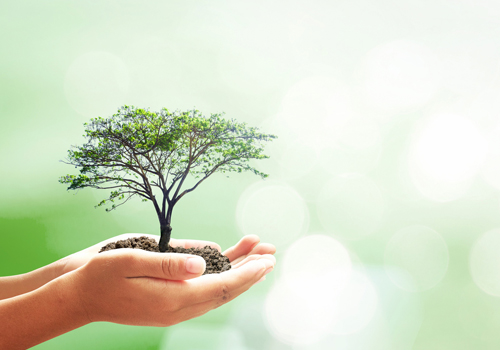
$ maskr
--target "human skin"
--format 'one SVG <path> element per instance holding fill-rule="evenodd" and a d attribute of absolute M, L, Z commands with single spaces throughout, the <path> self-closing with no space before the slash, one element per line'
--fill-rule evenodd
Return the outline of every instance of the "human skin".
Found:
<path fill-rule="evenodd" d="M 131 249 L 120 249 L 98 254 L 99 248 L 109 240 L 62 259 L 52 264 L 25 275 L 0 278 L 0 289 L 5 299 L 0 301 L 0 349 L 25 349 L 91 322 L 105 321 L 131 325 L 152 326 L 169 326 L 201 315 L 230 301 L 264 278 L 275 266 L 274 247 L 270 244 L 260 244 L 257 236 L 251 235 L 246 237 L 225 252 L 232 264 L 232 269 L 221 274 L 203 275 L 205 263 L 201 257 L 187 254 L 165 253 L 155 253 Z M 187 247 L 202 247 L 208 244 L 220 250 L 218 244 L 201 241 L 174 240 L 171 245 Z M 110 241 L 127 238 L 123 236 L 115 237 Z"/>

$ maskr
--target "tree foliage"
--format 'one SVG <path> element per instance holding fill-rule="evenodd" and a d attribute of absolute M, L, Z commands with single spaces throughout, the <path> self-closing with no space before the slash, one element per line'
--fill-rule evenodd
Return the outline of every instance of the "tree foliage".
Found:
<path fill-rule="evenodd" d="M 130 106 L 122 106 L 114 116 L 107 118 L 97 117 L 84 124 L 86 143 L 69 150 L 65 162 L 79 168 L 79 174 L 62 176 L 59 182 L 69 185 L 68 190 L 76 190 L 87 187 L 110 190 L 109 196 L 101 201 L 97 206 L 110 205 L 106 210 L 111 211 L 134 197 L 140 197 L 145 201 L 151 201 L 155 207 L 161 226 L 170 225 L 173 206 L 184 196 L 195 189 L 210 176 L 217 172 L 238 172 L 249 171 L 263 178 L 268 176 L 250 165 L 249 160 L 269 158 L 263 152 L 264 142 L 274 139 L 274 135 L 260 133 L 257 128 L 231 120 L 224 119 L 222 114 L 203 115 L 197 110 L 171 112 L 166 109 L 156 112 Z M 188 174 L 195 177 L 194 185 L 184 188 Z"/>

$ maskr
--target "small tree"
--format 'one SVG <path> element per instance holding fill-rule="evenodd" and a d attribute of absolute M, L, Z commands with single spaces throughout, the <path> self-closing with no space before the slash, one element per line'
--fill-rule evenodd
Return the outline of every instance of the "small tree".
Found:
<path fill-rule="evenodd" d="M 112 211 L 135 196 L 141 197 L 143 201 L 152 201 L 160 223 L 161 236 L 159 246 L 161 252 L 167 251 L 172 229 L 171 224 L 173 208 L 182 197 L 194 190 L 211 175 L 217 172 L 235 172 L 250 171 L 264 178 L 268 176 L 249 165 L 249 160 L 268 158 L 263 152 L 263 142 L 277 137 L 273 135 L 259 133 L 257 128 L 249 127 L 244 123 L 223 119 L 221 114 L 212 114 L 208 118 L 196 110 L 170 113 L 166 108 L 156 112 L 124 105 L 110 118 L 93 118 L 90 123 L 84 123 L 87 142 L 68 151 L 68 157 L 64 162 L 79 168 L 80 174 L 62 176 L 59 181 L 64 184 L 69 184 L 68 190 L 75 190 L 87 187 L 111 190 L 110 196 L 98 203 L 96 207 L 112 203 L 105 211 Z M 183 189 L 186 178 L 190 174 L 195 177 L 194 185 Z"/>

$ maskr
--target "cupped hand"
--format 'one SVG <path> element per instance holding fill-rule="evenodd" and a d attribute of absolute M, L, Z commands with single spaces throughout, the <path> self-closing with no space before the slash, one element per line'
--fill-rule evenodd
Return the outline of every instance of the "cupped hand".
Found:
<path fill-rule="evenodd" d="M 100 242 L 92 246 L 68 256 L 60 260 L 61 268 L 63 274 L 74 270 L 86 264 L 91 259 L 98 254 L 101 248 L 109 243 L 115 242 L 121 240 L 125 240 L 129 238 L 136 237 L 145 236 L 149 238 L 152 238 L 159 242 L 159 236 L 147 234 L 131 233 L 116 236 Z M 201 248 L 208 245 L 219 250 L 220 251 L 221 249 L 219 245 L 213 242 L 196 240 L 184 240 L 170 239 L 170 245 L 176 247 L 180 246 L 186 248 L 197 247 Z"/>
<path fill-rule="evenodd" d="M 264 243 L 259 244 L 260 240 L 257 235 L 247 235 L 240 240 L 237 244 L 227 249 L 223 254 L 228 257 L 233 268 L 237 268 L 242 261 L 246 260 L 254 260 L 262 258 L 267 258 L 276 261 L 272 255 L 276 252 L 276 248 L 272 244 Z M 62 274 L 72 271 L 86 264 L 91 259 L 96 256 L 102 247 L 109 243 L 134 237 L 145 236 L 153 238 L 158 242 L 159 236 L 147 234 L 128 233 L 113 237 L 78 252 L 70 255 L 60 260 Z M 189 248 L 193 247 L 198 248 L 202 248 L 207 245 L 221 251 L 221 247 L 216 243 L 208 241 L 194 240 L 185 240 L 172 238 L 170 241 L 170 246 Z"/>
<path fill-rule="evenodd" d="M 276 262 L 274 257 L 272 255 L 277 251 L 274 245 L 267 243 L 260 243 L 260 238 L 256 235 L 246 235 L 235 245 L 225 250 L 223 254 L 228 257 L 230 261 L 233 268 L 238 266 L 244 261 L 254 260 L 263 257 L 270 259 Z"/>
<path fill-rule="evenodd" d="M 218 274 L 202 275 L 206 264 L 202 258 L 194 255 L 171 253 L 164 254 L 128 249 L 119 249 L 93 256 L 84 266 L 64 276 L 69 297 L 90 322 L 105 321 L 131 325 L 154 326 L 169 326 L 204 314 L 234 299 L 264 277 L 274 266 L 274 258 L 248 259 L 248 254 L 256 249 L 255 238 L 244 239 L 234 247 L 241 250 L 230 250 L 229 254 L 236 260 L 240 258 L 237 268 Z M 258 250 L 270 251 L 269 247 Z M 187 246 L 192 243 L 184 242 Z"/>

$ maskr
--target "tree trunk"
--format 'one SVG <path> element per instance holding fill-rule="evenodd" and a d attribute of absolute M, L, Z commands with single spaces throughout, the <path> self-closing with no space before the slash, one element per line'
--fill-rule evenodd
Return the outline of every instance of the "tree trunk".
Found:
<path fill-rule="evenodd" d="M 159 244 L 159 248 L 160 252 L 165 252 L 167 249 L 170 240 L 172 228 L 169 224 L 165 224 L 167 225 L 162 225 L 160 226 L 161 236 Z"/>

